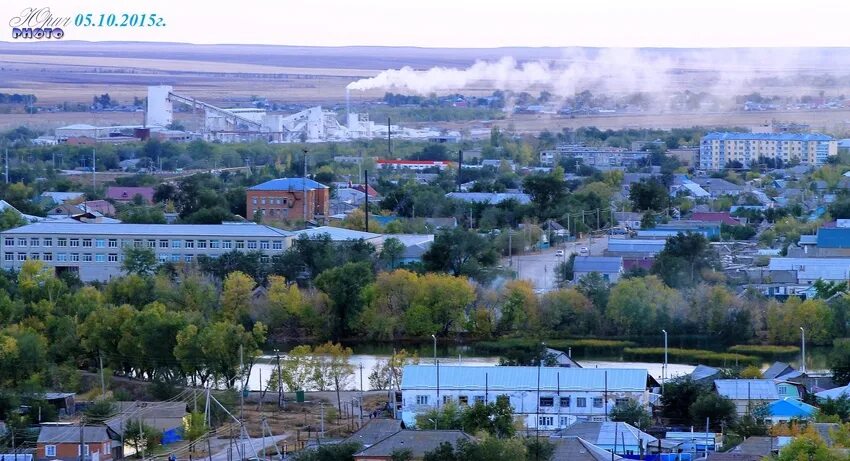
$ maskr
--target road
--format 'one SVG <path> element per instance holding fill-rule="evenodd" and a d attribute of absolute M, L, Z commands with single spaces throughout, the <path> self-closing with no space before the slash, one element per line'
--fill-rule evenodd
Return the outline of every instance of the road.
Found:
<path fill-rule="evenodd" d="M 583 247 L 587 247 L 591 255 L 600 256 L 607 247 L 607 236 L 594 237 L 592 245 L 587 238 L 566 244 L 566 248 L 562 245 L 542 251 L 521 255 L 513 256 L 512 268 L 517 274 L 518 279 L 528 280 L 533 283 L 535 290 L 545 292 L 556 288 L 557 278 L 554 272 L 559 264 L 567 260 L 571 254 L 576 253 Z M 554 255 L 558 249 L 565 249 L 565 254 L 563 258 L 558 258 Z M 509 262 L 505 259 L 504 265 L 509 266 Z"/>

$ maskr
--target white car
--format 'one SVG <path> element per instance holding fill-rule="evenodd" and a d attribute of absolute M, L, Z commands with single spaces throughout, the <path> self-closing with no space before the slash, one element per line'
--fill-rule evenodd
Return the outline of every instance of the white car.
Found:
<path fill-rule="evenodd" d="M 580 247 L 579 254 L 581 256 L 589 256 L 589 249 L 586 247 L 582 247 L 581 249 Z"/>
<path fill-rule="evenodd" d="M 556 257 L 560 258 L 564 257 L 565 252 L 563 251 L 565 250 L 557 250 L 555 254 Z"/>

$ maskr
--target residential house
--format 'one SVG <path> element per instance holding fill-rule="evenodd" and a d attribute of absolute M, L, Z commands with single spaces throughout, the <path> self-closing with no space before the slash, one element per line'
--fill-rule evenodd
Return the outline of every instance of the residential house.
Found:
<path fill-rule="evenodd" d="M 780 449 L 792 441 L 794 437 L 787 437 L 753 436 L 746 439 L 740 444 L 729 451 L 729 453 L 757 456 L 764 458 L 777 454 Z M 714 460 L 710 456 L 709 460 Z"/>
<path fill-rule="evenodd" d="M 732 217 L 729 212 L 694 212 L 690 219 L 693 221 L 697 221 L 719 223 L 734 226 L 743 224 L 737 219 Z"/>
<path fill-rule="evenodd" d="M 641 213 L 633 212 L 614 212 L 614 218 L 619 225 L 629 229 L 638 229 L 641 227 L 641 223 L 643 216 Z"/>
<path fill-rule="evenodd" d="M 578 422 L 554 434 L 552 438 L 569 437 L 578 437 L 602 449 L 618 455 L 639 455 L 648 453 L 650 445 L 656 443 L 658 439 L 625 422 L 615 422 L 605 421 L 603 422 Z"/>
<path fill-rule="evenodd" d="M 435 236 L 432 234 L 386 234 L 384 241 L 390 238 L 394 238 L 400 241 L 404 246 L 404 250 L 401 255 L 395 263 L 398 266 L 399 265 L 422 262 L 422 258 L 425 252 L 429 250 L 434 241 Z"/>
<path fill-rule="evenodd" d="M 546 355 L 547 361 L 554 361 L 558 367 L 573 368 L 581 368 L 580 364 L 571 358 L 571 354 L 570 353 L 546 347 Z"/>
<path fill-rule="evenodd" d="M 81 461 L 81 437 L 84 452 L 82 456 L 83 461 L 109 461 L 115 458 L 121 457 L 121 444 L 110 437 L 107 427 L 98 425 L 84 426 L 81 434 L 80 427 L 75 425 L 45 425 L 41 426 L 36 445 L 36 459 L 40 461 Z"/>
<path fill-rule="evenodd" d="M 625 258 L 651 258 L 655 256 L 663 250 L 666 244 L 666 240 L 662 239 L 616 239 L 612 238 L 608 240 L 608 246 L 604 253 L 607 256 L 621 256 Z"/>
<path fill-rule="evenodd" d="M 358 443 L 364 448 L 368 448 L 382 440 L 397 433 L 402 430 L 401 421 L 396 419 L 374 418 L 370 420 L 358 430 L 343 441 L 343 443 L 352 442 Z"/>
<path fill-rule="evenodd" d="M 574 274 L 573 280 L 578 281 L 585 276 L 594 272 L 600 274 L 604 280 L 612 284 L 617 282 L 624 272 L 623 265 L 623 258 L 618 256 L 577 256 L 574 260 L 573 270 Z"/>
<path fill-rule="evenodd" d="M 104 216 L 115 216 L 116 212 L 114 205 L 109 202 L 105 200 L 93 200 L 89 201 L 86 201 L 81 204 L 82 208 L 87 211 L 100 214 Z"/>
<path fill-rule="evenodd" d="M 669 443 L 673 442 L 684 452 L 716 452 L 723 446 L 723 434 L 711 432 L 695 432 L 691 431 L 679 432 L 666 432 L 663 442 Z"/>
<path fill-rule="evenodd" d="M 419 171 L 437 167 L 439 170 L 443 170 L 453 163 L 449 161 L 423 160 L 404 160 L 398 159 L 394 160 L 382 159 L 376 159 L 376 165 L 378 169 L 393 170 L 397 170 L 401 169 Z"/>
<path fill-rule="evenodd" d="M 829 399 L 833 399 L 834 400 L 842 397 L 846 397 L 850 398 L 850 386 L 841 386 L 838 387 L 822 391 L 815 393 L 816 398 L 820 401 L 825 401 Z"/>
<path fill-rule="evenodd" d="M 701 177 L 693 180 L 696 183 L 703 189 L 709 193 L 712 198 L 716 198 L 725 195 L 737 196 L 745 191 L 744 187 L 728 181 L 724 179 L 707 177 Z"/>
<path fill-rule="evenodd" d="M 68 202 L 77 203 L 83 201 L 84 197 L 84 192 L 65 192 L 45 191 L 40 196 L 40 201 L 49 205 L 49 206 L 62 204 Z"/>
<path fill-rule="evenodd" d="M 801 258 L 775 257 L 770 259 L 768 269 L 772 271 L 792 271 L 796 272 L 798 283 L 804 285 L 810 285 L 820 278 L 826 281 L 846 281 L 850 272 L 850 258 Z"/>
<path fill-rule="evenodd" d="M 453 430 L 401 430 L 354 454 L 353 461 L 392 461 L 394 453 L 403 450 L 409 450 L 411 460 L 421 460 L 427 452 L 436 450 L 442 443 L 449 443 L 455 445 L 461 440 L 472 441 L 473 437 L 463 431 Z"/>
<path fill-rule="evenodd" d="M 140 421 L 145 425 L 158 430 L 161 434 L 163 445 L 182 440 L 182 432 L 187 414 L 186 403 L 181 401 L 173 402 L 154 402 L 120 401 L 116 403 L 118 415 L 105 421 L 106 426 L 115 433 L 121 435 L 127 428 L 128 424 Z"/>
<path fill-rule="evenodd" d="M 766 405 L 774 401 L 789 397 L 800 400 L 804 396 L 800 385 L 788 382 L 770 379 L 719 379 L 714 381 L 714 388 L 718 394 L 731 400 L 735 405 L 737 415 L 742 416 L 748 414 L 757 406 L 762 404 Z"/>
<path fill-rule="evenodd" d="M 319 217 L 326 216 L 330 210 L 330 189 L 326 186 L 310 179 L 298 178 L 278 178 L 248 188 L 246 192 L 246 218 L 251 219 L 259 213 L 264 222 L 271 221 L 296 220 L 312 221 Z"/>
<path fill-rule="evenodd" d="M 137 196 L 140 197 L 141 202 L 145 204 L 153 203 L 154 193 L 154 188 L 145 186 L 141 187 L 111 186 L 106 189 L 106 198 L 114 201 L 118 203 L 129 203 L 135 201 Z"/>
<path fill-rule="evenodd" d="M 645 406 L 649 404 L 651 392 L 657 390 L 658 385 L 645 369 L 625 369 L 542 367 L 498 367 L 443 365 L 411 365 L 404 368 L 401 386 L 400 416 L 407 426 L 413 426 L 417 415 L 451 402 L 464 406 L 478 402 L 487 403 L 495 402 L 500 398 L 507 398 L 517 417 L 529 428 L 544 430 L 558 430 L 568 426 L 577 420 L 603 421 L 614 406 L 633 400 Z"/>
<path fill-rule="evenodd" d="M 796 399 L 788 398 L 774 401 L 767 405 L 767 415 L 764 420 L 771 424 L 782 424 L 794 420 L 807 421 L 813 417 L 818 409 L 813 406 Z"/>
<path fill-rule="evenodd" d="M 692 380 L 699 383 L 711 383 L 717 378 L 721 376 L 721 370 L 717 368 L 711 367 L 706 365 L 698 364 L 694 369 L 689 375 Z"/>
<path fill-rule="evenodd" d="M 777 379 L 782 378 L 786 375 L 791 374 L 798 371 L 788 364 L 783 362 L 775 362 L 762 373 L 762 378 L 767 379 Z"/>
<path fill-rule="evenodd" d="M 76 404 L 75 400 L 76 394 L 69 392 L 47 392 L 41 395 L 44 400 L 55 407 L 59 416 L 71 416 L 75 414 L 75 408 Z"/>
<path fill-rule="evenodd" d="M 814 133 L 755 133 L 733 132 L 713 132 L 705 135 L 700 141 L 699 168 L 707 170 L 718 170 L 724 168 L 728 162 L 736 161 L 746 168 L 763 158 L 780 160 L 787 163 L 796 160 L 805 165 L 824 165 L 830 157 L 837 155 L 838 142 L 830 136 Z"/>
<path fill-rule="evenodd" d="M 557 460 L 582 461 L 618 461 L 623 459 L 622 457 L 605 450 L 579 437 L 571 436 L 569 437 L 554 437 L 550 438 L 550 443 L 554 446 L 554 450 L 551 460 Z"/>

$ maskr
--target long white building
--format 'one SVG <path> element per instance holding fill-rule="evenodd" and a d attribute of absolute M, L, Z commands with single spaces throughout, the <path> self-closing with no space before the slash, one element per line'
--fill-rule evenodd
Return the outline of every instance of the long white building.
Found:
<path fill-rule="evenodd" d="M 768 133 L 711 132 L 701 139 L 699 154 L 699 168 L 706 170 L 721 170 L 731 161 L 738 161 L 746 168 L 763 158 L 781 160 L 785 163 L 796 161 L 806 165 L 824 165 L 830 157 L 837 155 L 838 144 L 834 138 L 821 134 Z"/>
<path fill-rule="evenodd" d="M 605 421 L 612 408 L 631 399 L 645 406 L 649 404 L 657 385 L 645 369 L 619 369 L 547 367 L 410 365 L 403 369 L 400 402 L 397 397 L 397 414 L 409 428 L 415 424 L 417 415 L 451 402 L 461 405 L 472 405 L 477 402 L 490 403 L 500 398 L 508 398 L 516 416 L 529 428 L 549 431 L 562 429 L 577 421 Z"/>
<path fill-rule="evenodd" d="M 292 233 L 271 227 L 249 223 L 236 223 L 213 225 L 100 224 L 40 222 L 0 232 L 0 251 L 3 255 L 0 265 L 3 269 L 19 269 L 26 260 L 40 260 L 57 272 L 70 271 L 78 274 L 82 282 L 105 281 L 122 274 L 123 249 L 127 247 L 144 247 L 153 249 L 159 262 L 191 262 L 201 254 L 213 257 L 236 250 L 245 252 L 260 251 L 263 259 L 284 252 L 288 247 Z"/>

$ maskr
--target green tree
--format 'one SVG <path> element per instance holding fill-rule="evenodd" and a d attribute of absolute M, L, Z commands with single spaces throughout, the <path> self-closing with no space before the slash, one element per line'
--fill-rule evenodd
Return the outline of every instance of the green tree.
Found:
<path fill-rule="evenodd" d="M 314 348 L 313 352 L 316 356 L 317 368 L 316 378 L 321 390 L 324 386 L 320 383 L 325 380 L 329 381 L 337 395 L 339 412 L 342 411 L 340 392 L 346 388 L 350 381 L 354 373 L 354 368 L 350 360 L 353 353 L 351 348 L 329 342 Z"/>
<path fill-rule="evenodd" d="M 399 239 L 391 237 L 384 241 L 381 251 L 381 259 L 388 263 L 387 267 L 393 270 L 396 266 L 396 262 L 402 255 L 405 249 L 404 244 Z"/>
<path fill-rule="evenodd" d="M 610 411 L 609 416 L 612 421 L 623 422 L 633 425 L 639 428 L 648 428 L 651 424 L 651 416 L 644 406 L 634 399 L 629 399 L 626 403 L 617 405 Z"/>
<path fill-rule="evenodd" d="M 473 433 L 483 431 L 494 437 L 501 438 L 510 438 L 514 436 L 516 431 L 514 424 L 513 410 L 507 396 L 498 396 L 495 402 L 484 403 L 479 401 L 464 410 L 461 416 L 462 427 L 467 431 Z"/>
<path fill-rule="evenodd" d="M 684 304 L 684 300 L 679 292 L 664 285 L 656 276 L 630 278 L 621 281 L 613 287 L 608 303 L 606 314 L 607 319 L 611 321 L 619 334 L 633 334 L 644 331 L 663 328 L 671 324 L 671 320 L 680 318 Z"/>
<path fill-rule="evenodd" d="M 719 258 L 715 250 L 711 248 L 707 239 L 701 234 L 689 232 L 685 234 L 680 233 L 676 236 L 667 239 L 664 249 L 657 256 L 652 268 L 652 273 L 660 276 L 668 286 L 676 288 L 693 286 L 702 275 L 702 271 L 719 269 Z"/>
<path fill-rule="evenodd" d="M 141 454 L 143 450 L 150 452 L 153 448 L 160 444 L 162 434 L 159 430 L 146 424 L 139 420 L 127 420 L 123 436 L 123 440 L 133 446 L 137 452 L 136 457 L 141 458 Z"/>
<path fill-rule="evenodd" d="M 829 363 L 833 376 L 833 380 L 835 384 L 841 386 L 850 384 L 850 339 L 845 338 L 835 340 L 833 346 L 829 359 Z"/>
<path fill-rule="evenodd" d="M 661 398 L 662 406 L 662 415 L 676 424 L 685 424 L 691 422 L 691 417 L 689 413 L 689 409 L 699 396 L 710 392 L 706 385 L 697 382 L 693 380 L 688 376 L 684 376 L 675 378 L 666 382 L 664 386 L 664 391 Z"/>
<path fill-rule="evenodd" d="M 480 275 L 482 268 L 489 267 L 496 263 L 498 257 L 491 243 L 485 238 L 474 232 L 465 230 L 460 227 L 449 231 L 444 231 L 436 236 L 434 242 L 422 258 L 427 270 L 448 272 L 454 275 L 466 275 L 472 277 Z"/>
<path fill-rule="evenodd" d="M 639 211 L 651 210 L 654 211 L 661 211 L 667 208 L 670 202 L 668 190 L 659 180 L 645 180 L 631 185 L 629 193 L 629 197 L 632 202 L 635 209 Z"/>
<path fill-rule="evenodd" d="M 225 277 L 221 297 L 221 305 L 224 318 L 230 321 L 241 321 L 247 318 L 251 303 L 252 295 L 256 282 L 248 275 L 238 271 L 229 274 Z"/>
<path fill-rule="evenodd" d="M 787 445 L 780 450 L 777 461 L 833 461 L 845 458 L 841 455 L 832 451 L 820 437 L 816 432 L 806 432 L 794 438 L 788 445 Z"/>
<path fill-rule="evenodd" d="M 17 227 L 24 226 L 27 222 L 17 211 L 11 208 L 7 208 L 0 213 L 0 231 L 3 231 Z"/>
<path fill-rule="evenodd" d="M 690 405 L 689 412 L 691 420 L 694 424 L 704 424 L 707 418 L 708 418 L 713 427 L 722 427 L 722 425 L 729 425 L 735 421 L 736 415 L 736 410 L 734 402 L 714 392 L 710 392 L 698 396 L 694 402 Z"/>
<path fill-rule="evenodd" d="M 338 339 L 344 337 L 356 328 L 356 322 L 363 308 L 363 299 L 361 295 L 364 288 L 372 282 L 374 278 L 371 266 L 366 262 L 355 263 L 351 262 L 325 271 L 316 278 L 316 286 L 329 296 L 335 318 L 330 319 L 332 327 L 331 333 L 333 338 Z"/>
<path fill-rule="evenodd" d="M 124 247 L 123 256 L 122 269 L 129 274 L 134 274 L 142 276 L 148 276 L 154 273 L 158 265 L 153 248 L 143 247 Z"/>
<path fill-rule="evenodd" d="M 413 461 L 413 455 L 411 450 L 405 448 L 403 449 L 397 449 L 392 452 L 390 458 L 391 461 Z"/>

